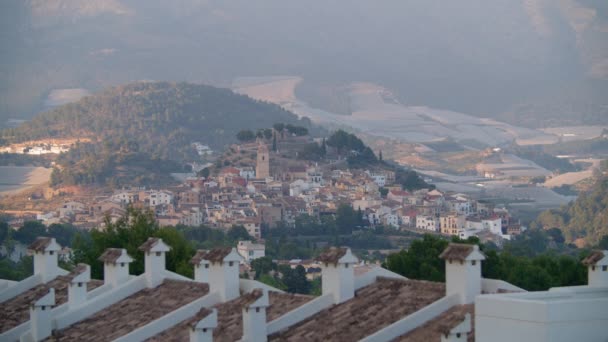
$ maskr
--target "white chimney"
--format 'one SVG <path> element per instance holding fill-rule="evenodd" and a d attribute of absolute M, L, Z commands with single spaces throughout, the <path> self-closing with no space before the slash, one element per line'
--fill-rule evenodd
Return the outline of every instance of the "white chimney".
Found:
<path fill-rule="evenodd" d="M 87 283 L 91 281 L 90 270 L 90 266 L 85 264 L 78 264 L 74 270 L 70 274 L 71 280 L 68 286 L 68 304 L 71 309 L 78 307 L 85 303 L 87 299 Z"/>
<path fill-rule="evenodd" d="M 196 255 L 191 259 L 191 263 L 195 265 L 195 280 L 201 282 L 205 282 L 209 284 L 210 288 L 210 292 L 217 292 L 224 302 L 237 298 L 240 294 L 239 291 L 240 287 L 239 276 L 239 265 L 242 258 L 237 252 L 235 248 L 226 247 L 213 249 L 209 251 L 197 251 Z"/>
<path fill-rule="evenodd" d="M 30 309 L 30 330 L 33 341 L 40 341 L 50 336 L 52 332 L 52 319 L 51 310 L 55 303 L 55 290 L 51 287 L 48 293 L 31 304 Z"/>
<path fill-rule="evenodd" d="M 159 238 L 154 238 L 150 237 L 144 244 L 139 247 L 139 250 L 143 251 L 145 255 L 145 273 L 149 287 L 151 288 L 160 285 L 163 281 L 166 268 L 165 263 L 165 254 L 172 249 Z"/>
<path fill-rule="evenodd" d="M 243 334 L 242 341 L 247 342 L 267 342 L 267 332 L 266 309 L 269 305 L 269 300 L 267 292 L 261 289 L 255 289 L 250 293 L 241 297 L 244 299 L 243 315 Z"/>
<path fill-rule="evenodd" d="M 333 295 L 335 304 L 341 303 L 354 297 L 354 274 L 353 265 L 357 263 L 358 259 L 352 254 L 350 248 L 341 248 L 333 247 L 323 253 L 318 257 L 318 261 L 322 263 L 322 294 L 325 295 L 329 294 Z"/>
<path fill-rule="evenodd" d="M 34 272 L 35 275 L 41 275 L 44 283 L 51 281 L 59 274 L 58 259 L 58 254 L 62 247 L 56 242 L 55 238 L 45 237 L 38 237 L 28 248 L 28 253 L 33 254 Z"/>
<path fill-rule="evenodd" d="M 109 284 L 115 287 L 121 285 L 129 279 L 129 264 L 134 261 L 127 253 L 126 249 L 113 248 L 109 248 L 97 259 L 104 263 L 104 284 Z"/>
<path fill-rule="evenodd" d="M 588 266 L 588 285 L 591 287 L 608 287 L 608 251 L 593 251 L 589 256 L 582 261 L 584 265 Z"/>
<path fill-rule="evenodd" d="M 451 243 L 442 253 L 439 257 L 445 260 L 446 268 L 446 295 L 449 296 L 453 294 L 459 295 L 461 304 L 470 304 L 474 302 L 475 297 L 481 293 L 481 262 L 486 258 L 479 250 L 478 245 L 460 244 Z"/>
<path fill-rule="evenodd" d="M 217 309 L 210 310 L 206 308 L 202 308 L 193 319 L 189 322 L 190 332 L 190 342 L 213 342 L 213 329 L 217 327 L 218 323 L 217 313 Z"/>
<path fill-rule="evenodd" d="M 468 333 L 471 332 L 471 315 L 467 312 L 464 319 L 460 324 L 448 331 L 442 332 L 441 342 L 464 342 L 468 341 Z"/>
<path fill-rule="evenodd" d="M 191 262 L 194 266 L 194 280 L 197 282 L 206 283 L 210 283 L 210 261 L 203 259 L 208 251 L 204 250 L 198 250 L 194 256 L 191 260 Z"/>

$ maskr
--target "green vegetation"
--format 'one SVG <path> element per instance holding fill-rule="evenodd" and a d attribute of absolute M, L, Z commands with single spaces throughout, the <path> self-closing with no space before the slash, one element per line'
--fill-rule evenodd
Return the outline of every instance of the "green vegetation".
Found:
<path fill-rule="evenodd" d="M 482 264 L 482 277 L 503 280 L 530 291 L 545 290 L 552 287 L 561 286 L 569 286 L 587 284 L 587 274 L 586 267 L 582 265 L 580 261 L 584 255 L 576 258 L 565 255 L 544 254 L 532 257 L 514 255 L 506 251 L 500 253 L 495 250 L 491 250 L 482 244 L 477 239 L 461 240 L 455 238 L 454 242 L 474 244 L 479 244 L 481 249 L 486 255 L 486 259 Z M 421 279 L 435 281 L 445 281 L 445 262 L 438 257 L 448 245 L 448 241 L 432 235 L 425 235 L 423 239 L 414 241 L 408 249 L 388 256 L 384 266 L 392 271 L 413 279 Z"/>
<path fill-rule="evenodd" d="M 573 241 L 579 238 L 584 238 L 589 244 L 596 244 L 601 237 L 608 234 L 608 176 L 602 176 L 595 184 L 590 192 L 583 193 L 573 202 L 559 209 L 546 211 L 540 214 L 536 220 L 536 224 L 541 227 L 548 228 L 557 228 L 561 229 L 567 241 Z"/>
<path fill-rule="evenodd" d="M 111 187 L 118 187 L 124 185 L 148 186 L 168 184 L 175 181 L 170 177 L 170 172 L 179 172 L 183 169 L 178 162 L 154 157 L 147 153 L 139 151 L 137 145 L 134 141 L 122 141 L 115 143 L 110 140 L 103 144 L 83 143 L 77 143 L 69 152 L 59 155 L 56 161 L 58 167 L 54 167 L 51 177 L 51 186 L 63 185 L 92 184 L 105 185 Z"/>
<path fill-rule="evenodd" d="M 308 281 L 306 277 L 306 271 L 303 266 L 299 265 L 293 269 L 288 265 L 277 265 L 270 257 L 266 256 L 252 261 L 251 266 L 255 273 L 253 278 L 266 284 L 286 291 L 291 293 L 308 294 L 318 294 L 315 292 L 319 292 L 320 280 L 312 281 Z"/>
<path fill-rule="evenodd" d="M 138 144 L 140 150 L 167 159 L 191 155 L 190 142 L 203 140 L 207 143 L 218 148 L 234 141 L 234 135 L 244 127 L 255 128 L 265 128 L 279 121 L 310 126 L 309 121 L 298 120 L 295 115 L 282 109 L 278 106 L 254 100 L 246 96 L 236 94 L 229 90 L 209 86 L 184 83 L 152 82 L 142 82 L 109 88 L 94 96 L 87 97 L 75 103 L 65 105 L 40 115 L 18 128 L 3 130 L 2 137 L 10 142 L 28 141 L 33 139 L 87 137 L 96 138 L 101 142 L 106 141 L 132 140 Z"/>
<path fill-rule="evenodd" d="M 373 151 L 367 146 L 355 135 L 342 130 L 338 130 L 331 135 L 326 141 L 326 145 L 336 150 L 336 152 L 339 156 L 346 157 L 350 167 L 357 168 L 367 167 L 372 165 L 376 165 L 380 162 Z"/>
<path fill-rule="evenodd" d="M 65 105 L 40 115 L 17 128 L 3 130 L 0 134 L 0 139 L 9 143 L 51 138 L 90 138 L 92 142 L 77 144 L 68 155 L 58 159 L 59 167 L 55 175 L 53 184 L 111 183 L 111 178 L 118 177 L 113 183 L 129 182 L 133 185 L 144 185 L 164 179 L 159 175 L 174 171 L 176 166 L 181 170 L 178 163 L 198 157 L 190 143 L 198 141 L 220 148 L 234 141 L 237 134 L 242 128 L 263 129 L 277 122 L 286 122 L 285 128 L 296 134 L 308 133 L 308 129 L 311 125 L 308 119 L 299 120 L 295 115 L 275 105 L 254 100 L 226 89 L 184 83 L 152 82 L 140 82 L 107 89 L 94 96 L 87 97 L 75 103 Z M 128 175 L 126 180 L 116 174 L 121 172 Z"/>
<path fill-rule="evenodd" d="M 401 168 L 397 168 L 395 171 L 395 182 L 401 185 L 403 189 L 410 191 L 422 189 L 435 189 L 434 185 L 428 183 L 422 179 L 418 173 L 412 170 L 405 170 Z"/>

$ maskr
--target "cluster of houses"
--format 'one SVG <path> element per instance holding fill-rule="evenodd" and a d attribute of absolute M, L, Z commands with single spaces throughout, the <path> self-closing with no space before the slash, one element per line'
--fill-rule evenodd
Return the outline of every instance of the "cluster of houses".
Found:
<path fill-rule="evenodd" d="M 135 260 L 123 248 L 108 248 L 98 257 L 103 266 L 103 280 L 95 278 L 88 264 L 78 264 L 69 272 L 58 265 L 58 253 L 62 248 L 53 238 L 41 237 L 27 248 L 34 260 L 33 275 L 19 282 L 0 279 L 0 341 L 363 341 L 453 342 L 462 341 L 494 342 L 511 341 L 605 341 L 608 333 L 608 251 L 595 251 L 582 261 L 588 268 L 588 285 L 552 288 L 547 291 L 528 292 L 505 281 L 482 278 L 481 269 L 485 256 L 476 245 L 451 244 L 438 256 L 445 261 L 446 283 L 409 279 L 377 266 L 362 265 L 348 247 L 329 247 L 315 259 L 321 267 L 322 293 L 318 296 L 289 294 L 258 281 L 239 277 L 239 264 L 244 260 L 233 247 L 198 250 L 191 260 L 194 278 L 186 277 L 166 269 L 166 258 L 172 247 L 159 238 L 149 238 L 138 248 L 143 254 L 145 268 L 142 274 L 132 275 L 128 266 Z"/>
<path fill-rule="evenodd" d="M 271 164 L 268 147 L 258 149 L 257 166 L 225 167 L 216 174 L 205 178 L 196 177 L 188 179 L 181 185 L 158 190 L 136 188 L 117 190 L 112 196 L 96 198 L 88 203 L 71 201 L 54 211 L 37 216 L 46 224 L 68 222 L 83 228 L 90 228 L 102 225 L 106 216 L 113 220 L 120 218 L 128 206 L 152 209 L 161 226 L 176 225 L 198 226 L 202 224 L 219 229 L 228 229 L 234 226 L 244 226 L 251 236 L 257 239 L 261 237 L 261 226 L 274 227 L 278 225 L 295 226 L 297 217 L 304 215 L 319 218 L 325 215 L 335 215 L 340 205 L 349 205 L 361 215 L 365 226 L 370 227 L 381 225 L 395 229 L 409 229 L 464 237 L 476 236 L 492 239 L 507 238 L 522 231 L 520 225 L 514 223 L 507 210 L 494 208 L 490 205 L 478 202 L 462 194 L 449 194 L 434 190 L 403 191 L 399 184 L 395 184 L 395 173 L 389 170 L 354 170 L 299 161 L 279 166 Z"/>

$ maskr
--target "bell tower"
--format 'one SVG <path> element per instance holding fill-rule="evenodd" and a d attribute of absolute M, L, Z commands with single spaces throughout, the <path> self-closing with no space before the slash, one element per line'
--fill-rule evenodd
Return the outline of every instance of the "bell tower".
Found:
<path fill-rule="evenodd" d="M 270 177 L 270 156 L 268 146 L 264 144 L 260 144 L 258 148 L 257 154 L 256 171 L 256 178 L 261 179 L 265 178 Z"/>

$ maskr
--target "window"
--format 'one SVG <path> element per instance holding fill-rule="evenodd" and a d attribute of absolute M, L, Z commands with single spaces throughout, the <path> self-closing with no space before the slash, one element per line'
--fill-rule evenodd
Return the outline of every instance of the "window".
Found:
<path fill-rule="evenodd" d="M 607 265 L 603 265 L 605 266 L 602 266 L 602 271 L 604 271 L 604 272 L 608 270 L 608 266 Z"/>
<path fill-rule="evenodd" d="M 156 252 L 156 256 L 161 256 L 161 252 Z"/>
<path fill-rule="evenodd" d="M 209 264 L 205 264 L 205 268 L 208 269 L 209 268 Z"/>
<path fill-rule="evenodd" d="M 78 282 L 78 287 L 82 287 L 83 283 L 82 282 Z"/>
<path fill-rule="evenodd" d="M 349 266 L 349 264 L 347 263 L 345 263 L 345 268 L 348 268 Z"/>
<path fill-rule="evenodd" d="M 260 313 L 258 312 L 260 312 L 260 308 L 258 308 L 260 307 L 256 308 L 256 312 Z"/>
<path fill-rule="evenodd" d="M 595 265 L 592 266 L 592 271 L 595 271 Z"/>
<path fill-rule="evenodd" d="M 474 266 L 476 265 L 476 260 L 472 260 L 471 264 Z"/>
<path fill-rule="evenodd" d="M 231 261 L 229 263 L 229 267 L 232 267 L 234 263 L 235 262 Z"/>
<path fill-rule="evenodd" d="M 54 255 L 54 251 L 50 251 L 49 253 L 50 255 Z"/>
<path fill-rule="evenodd" d="M 121 268 L 122 267 L 125 267 L 125 263 L 120 263 Z"/>

